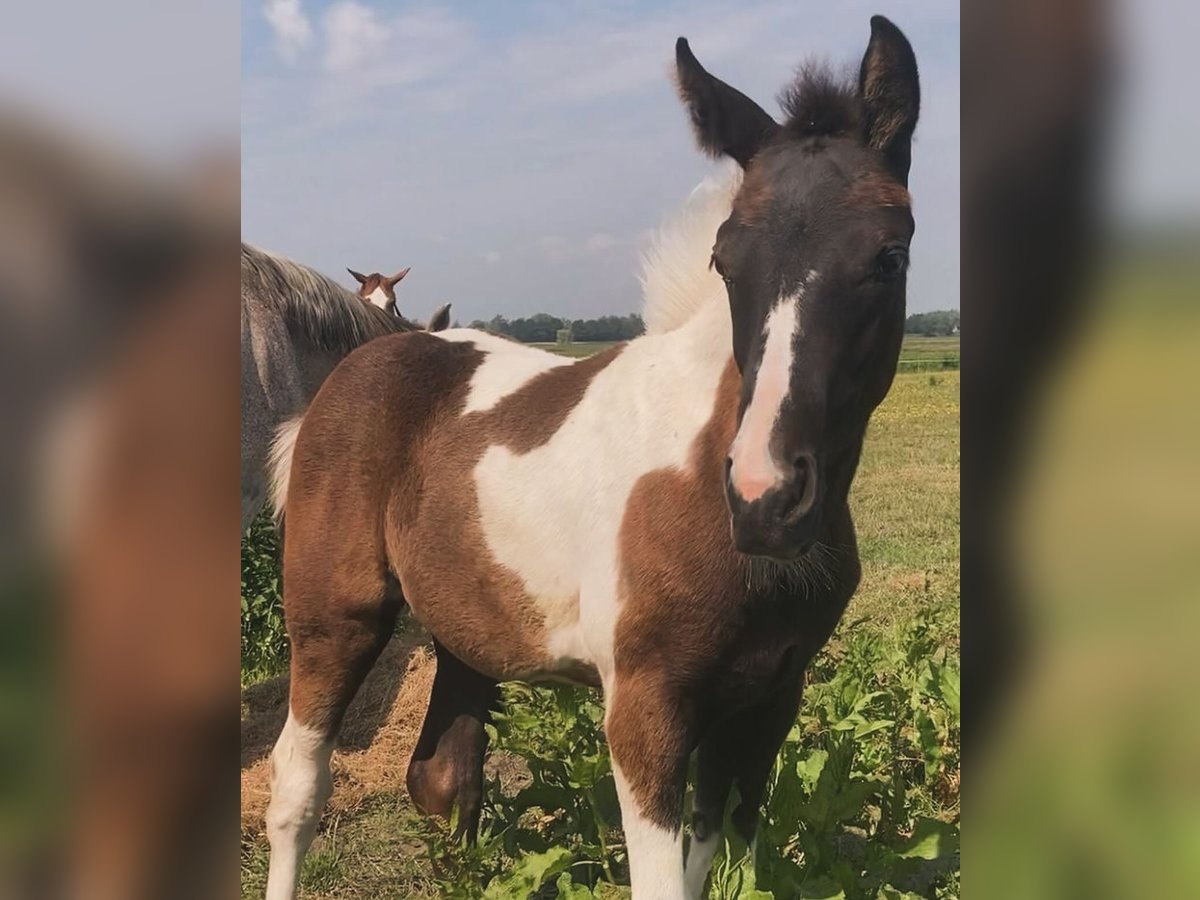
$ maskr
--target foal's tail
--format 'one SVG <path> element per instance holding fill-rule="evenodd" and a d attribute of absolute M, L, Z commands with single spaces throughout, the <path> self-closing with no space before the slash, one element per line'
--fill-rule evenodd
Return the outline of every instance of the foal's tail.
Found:
<path fill-rule="evenodd" d="M 268 468 L 270 483 L 270 495 L 275 523 L 279 524 L 283 517 L 285 509 L 293 455 L 297 438 L 303 419 L 303 413 L 286 421 L 278 427 L 269 453 Z"/>

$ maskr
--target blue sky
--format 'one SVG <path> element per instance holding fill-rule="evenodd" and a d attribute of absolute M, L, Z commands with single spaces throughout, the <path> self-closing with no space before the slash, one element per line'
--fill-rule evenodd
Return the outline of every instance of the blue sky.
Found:
<path fill-rule="evenodd" d="M 909 288 L 910 312 L 959 306 L 959 19 L 957 2 L 788 2 L 572 3 L 386 3 L 381 0 L 247 0 L 242 7 L 242 191 L 243 239 L 301 261 L 350 284 L 345 266 L 365 271 L 413 268 L 402 286 L 401 309 L 418 317 L 447 301 L 461 320 L 547 311 L 579 318 L 640 309 L 639 260 L 648 234 L 701 179 L 719 169 L 697 151 L 669 77 L 675 37 L 684 34 L 705 66 L 777 114 L 776 96 L 800 62 L 814 54 L 856 67 L 869 36 L 869 15 L 879 11 L 894 19 L 914 44 L 922 76 L 923 105 L 910 181 L 917 223 Z"/>

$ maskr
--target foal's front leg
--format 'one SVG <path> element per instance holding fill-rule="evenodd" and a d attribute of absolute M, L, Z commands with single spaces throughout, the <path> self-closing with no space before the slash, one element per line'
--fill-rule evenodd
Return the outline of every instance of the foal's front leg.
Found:
<path fill-rule="evenodd" d="M 618 675 L 608 693 L 605 728 L 611 754 L 629 860 L 633 900 L 685 900 L 681 825 L 682 804 L 691 737 L 685 713 L 665 678 L 656 671 Z"/>
<path fill-rule="evenodd" d="M 724 814 L 731 788 L 736 783 L 741 801 L 731 815 L 732 824 L 747 845 L 753 845 L 765 790 L 779 749 L 797 718 L 804 677 L 799 673 L 794 680 L 787 682 L 767 701 L 730 717 L 714 726 L 711 733 L 701 739 L 698 750 L 698 768 L 694 796 L 692 822 L 693 834 L 686 865 L 687 890 L 689 898 L 702 898 L 714 855 L 722 840 Z"/>

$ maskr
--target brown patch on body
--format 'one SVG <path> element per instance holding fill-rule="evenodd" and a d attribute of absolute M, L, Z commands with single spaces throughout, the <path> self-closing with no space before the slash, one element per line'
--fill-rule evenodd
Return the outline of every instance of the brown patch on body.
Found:
<path fill-rule="evenodd" d="M 615 690 L 606 727 L 609 744 L 645 816 L 665 829 L 678 829 L 682 815 L 682 797 L 688 754 L 707 735 L 733 721 L 756 721 L 782 694 L 799 699 L 799 680 L 808 661 L 829 636 L 857 583 L 857 555 L 848 551 L 830 576 L 832 586 L 800 596 L 785 590 L 770 597 L 751 584 L 750 559 L 734 550 L 723 487 L 725 459 L 736 430 L 741 379 L 731 358 L 719 382 L 711 417 L 694 442 L 688 470 L 662 469 L 643 476 L 631 491 L 620 533 L 622 606 L 615 637 Z M 853 550 L 853 534 L 847 509 L 832 514 L 824 541 Z M 743 741 L 747 749 L 763 737 L 749 730 Z M 768 747 L 772 761 L 779 741 Z"/>
<path fill-rule="evenodd" d="M 711 663 L 710 650 L 728 621 L 730 605 L 745 582 L 741 559 L 734 552 L 729 534 L 728 513 L 722 492 L 722 461 L 734 437 L 740 378 L 731 358 L 720 379 L 712 416 L 694 442 L 690 470 L 664 469 L 642 476 L 630 494 L 620 534 L 623 604 L 615 638 L 616 690 L 605 734 L 645 816 L 665 828 L 678 829 L 682 813 L 675 796 L 695 723 L 677 691 Z M 664 635 L 671 637 L 673 684 L 664 684 L 663 671 L 652 663 L 664 660 Z"/>

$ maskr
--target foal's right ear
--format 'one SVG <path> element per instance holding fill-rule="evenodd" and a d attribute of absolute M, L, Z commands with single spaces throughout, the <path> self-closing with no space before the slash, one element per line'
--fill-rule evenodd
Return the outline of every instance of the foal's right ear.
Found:
<path fill-rule="evenodd" d="M 347 271 L 361 284 L 365 284 L 367 280 L 366 276 L 352 269 L 347 268 Z"/>
<path fill-rule="evenodd" d="M 698 143 L 703 151 L 714 157 L 726 155 L 734 159 L 744 168 L 779 127 L 769 114 L 745 95 L 708 73 L 693 55 L 686 39 L 680 36 L 676 45 L 676 66 L 678 89 L 689 112 Z"/>
<path fill-rule="evenodd" d="M 898 180 L 907 185 L 911 159 L 911 143 L 919 112 L 920 98 L 919 80 L 915 55 L 907 38 L 891 21 L 879 14 L 871 18 L 871 38 L 860 67 L 859 88 L 866 114 L 867 144 L 881 151 Z"/>

